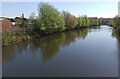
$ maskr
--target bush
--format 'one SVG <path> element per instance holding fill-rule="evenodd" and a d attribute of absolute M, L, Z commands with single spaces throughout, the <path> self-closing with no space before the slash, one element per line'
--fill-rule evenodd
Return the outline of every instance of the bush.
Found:
<path fill-rule="evenodd" d="M 19 41 L 30 39 L 30 35 L 28 34 L 26 30 L 28 29 L 19 29 L 17 30 L 13 30 L 9 31 L 11 30 L 2 31 L 2 43 L 3 45 L 7 45 L 13 43 L 15 43 Z"/>

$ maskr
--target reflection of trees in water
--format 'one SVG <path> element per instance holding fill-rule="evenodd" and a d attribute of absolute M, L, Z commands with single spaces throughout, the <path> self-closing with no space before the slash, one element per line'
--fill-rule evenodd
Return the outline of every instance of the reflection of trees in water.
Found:
<path fill-rule="evenodd" d="M 120 29 L 117 29 L 113 28 L 112 32 L 112 36 L 116 38 L 117 39 L 119 44 L 120 44 Z"/>
<path fill-rule="evenodd" d="M 88 28 L 84 28 L 86 29 L 79 29 L 71 31 L 65 32 L 65 35 L 64 46 L 66 45 L 70 45 L 69 44 L 76 41 L 76 38 L 80 39 L 81 38 L 85 39 L 86 35 L 87 37 L 88 32 Z"/>
<path fill-rule="evenodd" d="M 101 27 L 99 26 L 92 26 L 90 27 L 89 28 L 89 32 L 96 32 L 100 31 Z"/>
<path fill-rule="evenodd" d="M 12 46 L 2 47 L 2 60 L 4 61 L 8 61 L 14 59 L 15 55 L 15 53 L 14 46 L 10 45 Z"/>
<path fill-rule="evenodd" d="M 21 42 L 23 43 L 14 44 L 7 46 L 3 46 L 2 49 L 2 61 L 8 61 L 13 60 L 16 55 L 16 54 L 20 53 L 18 54 L 22 54 L 23 50 L 26 51 L 27 51 L 27 47 L 29 42 Z"/>
<path fill-rule="evenodd" d="M 118 42 L 118 73 L 119 75 L 118 76 L 120 77 L 120 29 L 117 29 L 113 28 L 112 32 L 112 36 L 116 38 Z"/>
<path fill-rule="evenodd" d="M 43 57 L 43 61 L 45 61 L 53 57 L 59 50 L 59 46 L 63 44 L 64 42 L 64 38 L 65 40 L 64 36 L 65 38 L 64 33 L 56 33 L 58 34 L 54 34 L 45 36 L 41 39 L 40 38 L 40 42 L 38 42 L 39 44 L 39 46 L 41 50 L 43 56 L 41 57 Z M 33 41 L 33 45 L 36 45 L 35 41 L 34 43 Z"/>
<path fill-rule="evenodd" d="M 80 30 L 77 32 L 78 38 L 78 39 L 83 38 L 84 40 L 87 35 L 88 33 L 88 28 Z"/>
<path fill-rule="evenodd" d="M 85 36 L 86 38 L 88 32 L 88 28 L 85 29 L 79 29 L 71 31 L 64 32 L 60 33 L 51 34 L 51 35 L 42 36 L 42 37 L 38 39 L 34 39 L 30 41 L 21 42 L 21 43 L 13 45 L 8 45 L 10 46 L 3 47 L 3 61 L 7 60 L 8 61 L 13 60 L 15 56 L 15 55 L 19 53 L 19 54 L 25 52 L 23 53 L 28 53 L 32 55 L 34 57 L 37 52 L 39 52 L 43 53 L 42 54 L 43 60 L 44 62 L 50 59 L 56 54 L 60 51 L 59 50 L 60 46 L 66 46 L 71 45 L 69 44 L 75 42 L 76 38 L 80 39 L 81 38 L 85 39 Z M 38 51 L 37 50 L 37 49 L 41 49 Z"/>
<path fill-rule="evenodd" d="M 73 42 L 75 42 L 75 40 L 77 36 L 77 34 L 73 31 L 67 31 L 69 32 L 65 32 L 65 33 L 64 46 L 67 45 L 68 45 Z"/>
<path fill-rule="evenodd" d="M 66 46 L 64 45 L 69 45 L 70 43 L 75 42 L 76 38 L 83 38 L 83 39 L 87 36 L 88 30 L 88 29 L 81 30 L 79 29 L 80 30 L 67 31 L 67 32 L 52 34 L 53 35 L 49 35 L 42 37 L 42 40 L 41 38 L 39 43 L 41 43 L 39 45 L 43 56 L 43 60 L 45 61 L 51 58 L 57 53 L 59 52 L 59 47 L 63 45 Z M 35 43 L 34 45 L 36 45 Z"/>
<path fill-rule="evenodd" d="M 89 29 L 101 29 L 101 27 L 99 26 L 93 26 L 89 27 Z"/>

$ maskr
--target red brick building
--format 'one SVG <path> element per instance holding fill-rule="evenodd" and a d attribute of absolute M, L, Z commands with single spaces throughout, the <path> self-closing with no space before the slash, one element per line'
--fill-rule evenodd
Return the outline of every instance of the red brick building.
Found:
<path fill-rule="evenodd" d="M 10 20 L 6 19 L 2 19 L 4 18 L 0 19 L 0 29 L 5 30 L 11 30 L 12 26 L 12 22 Z M 2 26 L 1 27 L 1 25 L 2 25 Z"/>

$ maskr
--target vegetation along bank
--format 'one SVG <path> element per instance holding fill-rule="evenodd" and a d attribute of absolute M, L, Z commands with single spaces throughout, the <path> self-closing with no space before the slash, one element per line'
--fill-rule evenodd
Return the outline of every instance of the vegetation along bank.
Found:
<path fill-rule="evenodd" d="M 16 23 L 15 26 L 8 30 L 9 29 L 3 29 L 2 32 L 2 45 L 8 45 L 14 43 L 18 43 L 16 42 L 28 40 L 32 38 L 39 37 L 43 35 L 50 34 L 58 32 L 68 31 L 74 29 L 80 29 L 93 26 L 107 25 L 118 28 L 120 27 L 120 21 L 118 16 L 117 16 L 114 18 L 102 18 L 92 17 L 88 17 L 85 15 L 81 15 L 83 16 L 76 17 L 69 12 L 65 11 L 60 12 L 55 8 L 47 3 L 39 3 L 38 6 L 38 16 L 36 17 L 34 13 L 31 13 L 30 17 L 27 19 L 23 17 L 25 16 L 13 18 L 6 18 L 8 19 L 12 22 L 14 22 Z"/>

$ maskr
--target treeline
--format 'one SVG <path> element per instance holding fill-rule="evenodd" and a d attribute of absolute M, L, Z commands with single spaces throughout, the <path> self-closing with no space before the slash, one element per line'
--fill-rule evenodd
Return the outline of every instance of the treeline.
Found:
<path fill-rule="evenodd" d="M 2 36 L 2 40 L 3 40 L 2 44 L 5 45 L 18 42 L 18 41 L 22 41 L 27 40 L 31 38 L 37 37 L 41 35 L 49 34 L 53 33 L 66 31 L 69 30 L 81 28 L 85 28 L 91 26 L 95 26 L 99 25 L 99 21 L 96 17 L 96 19 L 93 19 L 89 18 L 85 15 L 77 17 L 76 17 L 69 12 L 65 11 L 59 12 L 56 8 L 51 5 L 50 5 L 47 3 L 39 3 L 38 6 L 38 15 L 36 18 L 35 13 L 32 13 L 29 18 L 29 19 L 24 18 L 24 16 L 20 17 L 21 18 L 17 17 L 14 19 L 10 19 L 13 21 L 15 21 L 17 26 L 21 27 L 21 28 L 14 31 L 14 30 L 7 31 L 3 31 Z"/>
<path fill-rule="evenodd" d="M 41 34 L 47 34 L 51 33 L 60 32 L 67 30 L 71 30 L 75 28 L 82 28 L 94 25 L 96 26 L 100 24 L 99 23 L 98 19 L 94 20 L 90 20 L 86 15 L 82 16 L 76 17 L 69 12 L 65 11 L 62 11 L 62 13 L 60 12 L 55 8 L 47 3 L 39 3 L 38 6 L 38 17 L 33 17 L 36 16 L 32 14 L 29 19 L 30 21 L 31 19 L 31 26 L 30 26 L 32 29 L 34 33 Z"/>
<path fill-rule="evenodd" d="M 109 21 L 107 25 L 117 28 L 120 28 L 120 17 L 118 15 L 113 18 L 109 19 Z"/>

